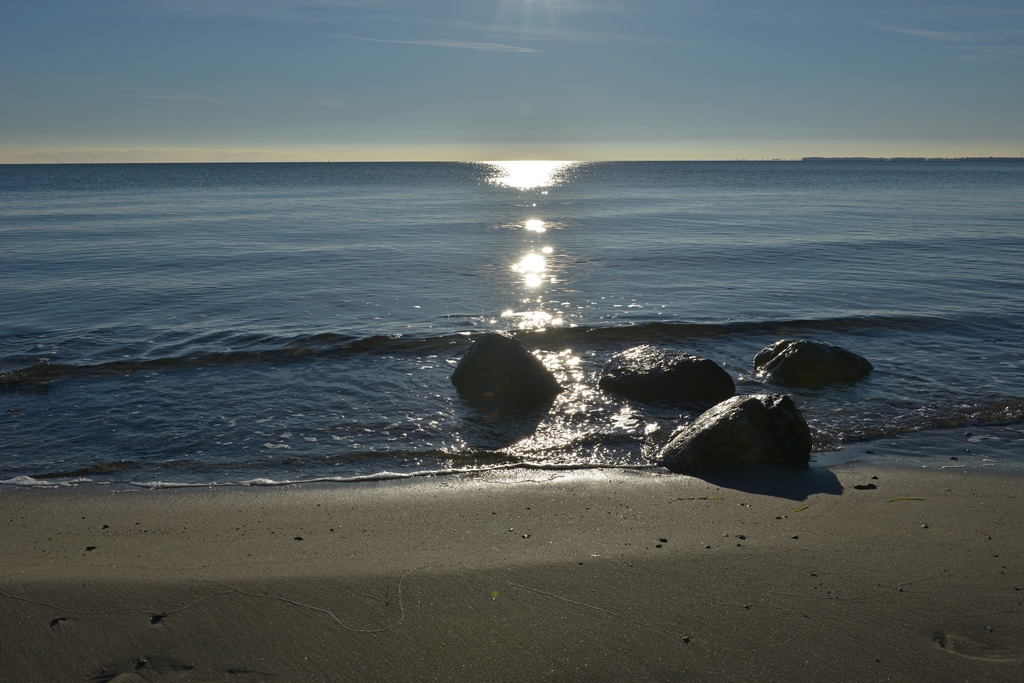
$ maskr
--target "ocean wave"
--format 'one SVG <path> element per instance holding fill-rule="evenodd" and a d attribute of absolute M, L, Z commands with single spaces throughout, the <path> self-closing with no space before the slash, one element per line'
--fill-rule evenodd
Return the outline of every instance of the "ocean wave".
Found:
<path fill-rule="evenodd" d="M 328 476 L 288 479 L 274 479 L 263 477 L 236 482 L 180 483 L 162 481 L 144 482 L 131 482 L 130 485 L 142 488 L 156 489 L 210 487 L 259 487 L 286 486 L 302 484 L 378 482 L 464 475 L 479 475 L 496 472 L 521 470 L 536 471 L 558 471 L 565 472 L 595 470 L 647 470 L 662 469 L 659 465 L 653 464 L 645 465 L 641 464 L 543 463 L 523 462 L 476 467 L 427 469 L 413 472 L 382 471 L 370 474 L 347 476 Z"/>
<path fill-rule="evenodd" d="M 446 342 L 444 338 L 404 338 L 400 335 L 377 335 L 361 338 L 326 333 L 286 340 L 263 338 L 252 344 L 260 348 L 235 350 L 189 351 L 183 354 L 151 358 L 110 361 L 92 364 L 39 363 L 20 369 L 0 373 L 0 390 L 15 391 L 32 391 L 62 380 L 105 377 L 129 374 L 169 372 L 191 368 L 227 367 L 266 364 L 273 365 L 342 357 L 371 352 L 391 352 L 396 353 L 435 348 L 447 343 L 455 343 L 455 339 Z"/>
<path fill-rule="evenodd" d="M 418 355 L 435 354 L 468 346 L 477 333 L 467 331 L 426 337 L 397 334 L 381 334 L 359 337 L 333 333 L 324 333 L 290 338 L 250 335 L 234 335 L 229 332 L 210 334 L 179 344 L 156 357 L 114 360 L 96 363 L 39 363 L 0 373 L 0 392 L 42 391 L 55 382 L 141 373 L 175 372 L 182 369 L 258 365 L 279 365 L 342 358 L 362 354 L 391 355 Z M 660 343 L 713 338 L 763 335 L 779 337 L 821 334 L 854 334 L 879 330 L 926 331 L 970 325 L 969 321 L 927 316 L 853 316 L 835 318 L 728 322 L 722 323 L 666 322 L 639 322 L 623 325 L 560 327 L 514 332 L 528 346 L 540 348 L 614 346 L 648 342 Z M 209 350 L 209 345 L 229 347 Z"/>
<path fill-rule="evenodd" d="M 1001 425 L 1024 423 L 1024 401 L 1013 399 L 996 399 L 990 401 L 968 404 L 925 406 L 876 424 L 854 426 L 845 430 L 840 440 L 829 440 L 826 435 L 816 436 L 816 446 L 822 445 L 821 451 L 840 448 L 843 442 L 850 443 L 879 440 L 912 433 L 964 428 L 976 425 Z"/>
<path fill-rule="evenodd" d="M 365 483 L 422 479 L 436 477 L 465 476 L 481 475 L 504 471 L 540 471 L 567 472 L 597 470 L 630 470 L 641 471 L 663 469 L 657 464 L 570 463 L 541 463 L 521 462 L 471 467 L 439 468 L 419 470 L 412 472 L 398 472 L 387 470 L 374 473 L 348 476 L 322 476 L 275 479 L 267 477 L 260 477 L 238 481 L 176 481 L 159 480 L 126 482 L 120 485 L 154 490 L 163 489 L 247 487 L 270 487 L 330 483 Z M 44 477 L 20 476 L 0 481 L 0 486 L 39 488 L 68 487 L 79 484 L 109 486 L 111 482 L 99 481 L 86 477 L 62 478 L 58 475 Z"/>
<path fill-rule="evenodd" d="M 76 478 L 58 481 L 28 476 L 23 475 L 4 480 L 0 480 L 0 485 L 30 488 L 49 488 L 68 487 L 77 484 L 88 483 L 92 483 L 92 480 L 85 478 Z"/>

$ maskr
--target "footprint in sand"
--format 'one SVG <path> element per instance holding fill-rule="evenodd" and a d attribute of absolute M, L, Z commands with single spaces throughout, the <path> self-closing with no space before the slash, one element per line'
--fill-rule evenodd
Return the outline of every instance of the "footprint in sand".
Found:
<path fill-rule="evenodd" d="M 972 640 L 968 638 L 937 630 L 932 637 L 939 647 L 948 652 L 968 658 L 991 661 L 1016 661 L 1020 659 L 1019 654 L 1008 649 Z"/>
<path fill-rule="evenodd" d="M 162 660 L 158 658 L 144 658 L 137 661 L 131 671 L 119 673 L 105 669 L 89 679 L 90 683 L 141 683 L 154 681 L 170 683 L 201 680 L 207 683 L 266 683 L 272 678 L 271 674 L 240 669 L 232 669 L 211 674 L 204 674 L 198 671 L 191 665 L 170 660 Z"/>

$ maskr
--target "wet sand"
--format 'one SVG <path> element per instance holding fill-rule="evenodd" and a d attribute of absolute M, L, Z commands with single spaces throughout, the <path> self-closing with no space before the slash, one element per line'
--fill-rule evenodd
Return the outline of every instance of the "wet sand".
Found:
<path fill-rule="evenodd" d="M 721 473 L 705 479 L 627 471 L 551 472 L 429 479 L 408 483 L 146 491 L 87 486 L 67 490 L 0 490 L 0 681 L 271 681 L 773 680 L 1024 681 L 1024 545 L 1021 477 L 975 470 L 943 471 L 848 465 L 804 472 L 753 470 Z"/>

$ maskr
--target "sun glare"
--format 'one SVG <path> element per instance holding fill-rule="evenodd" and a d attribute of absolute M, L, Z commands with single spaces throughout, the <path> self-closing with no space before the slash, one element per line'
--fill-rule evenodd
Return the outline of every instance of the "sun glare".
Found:
<path fill-rule="evenodd" d="M 518 262 L 513 268 L 516 272 L 525 273 L 542 273 L 546 268 L 546 261 L 541 255 L 534 253 L 530 253 Z"/>
<path fill-rule="evenodd" d="M 493 167 L 495 173 L 487 180 L 496 185 L 524 190 L 551 186 L 557 182 L 559 174 L 576 162 L 570 161 L 528 160 L 518 160 L 514 161 L 501 161 L 485 162 Z"/>
<path fill-rule="evenodd" d="M 531 252 L 524 257 L 518 262 L 512 266 L 512 270 L 523 275 L 523 281 L 525 286 L 532 289 L 540 286 L 543 282 L 543 274 L 545 273 L 547 266 L 545 258 L 539 254 Z"/>

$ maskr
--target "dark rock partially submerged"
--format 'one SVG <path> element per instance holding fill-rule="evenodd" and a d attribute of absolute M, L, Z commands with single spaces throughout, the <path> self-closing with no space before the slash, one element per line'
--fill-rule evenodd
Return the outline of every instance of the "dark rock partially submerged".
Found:
<path fill-rule="evenodd" d="M 553 400 L 562 389 L 552 373 L 516 339 L 505 333 L 490 332 L 477 339 L 459 362 L 450 378 L 460 395 L 469 402 L 480 406 L 504 409 L 513 408 L 530 408 Z"/>
<path fill-rule="evenodd" d="M 833 344 L 803 339 L 783 339 L 760 351 L 754 358 L 754 366 L 759 372 L 783 383 L 795 386 L 817 386 L 830 383 L 856 381 L 872 371 L 873 366 L 866 358 Z"/>
<path fill-rule="evenodd" d="M 665 349 L 651 345 L 641 345 L 613 355 L 604 366 L 599 383 L 601 389 L 644 401 L 675 401 L 698 405 L 709 406 L 733 396 L 735 392 L 735 385 L 730 375 L 713 361 L 674 350 Z"/>
<path fill-rule="evenodd" d="M 779 394 L 762 394 L 749 396 L 738 396 L 719 403 L 703 413 L 692 424 L 677 431 L 660 453 L 661 464 L 674 472 L 695 472 L 733 464 L 764 464 L 797 467 L 808 467 L 812 442 L 810 430 L 793 401 L 787 396 Z"/>

